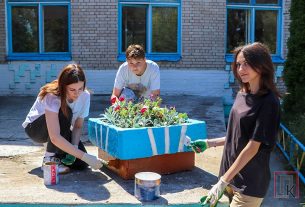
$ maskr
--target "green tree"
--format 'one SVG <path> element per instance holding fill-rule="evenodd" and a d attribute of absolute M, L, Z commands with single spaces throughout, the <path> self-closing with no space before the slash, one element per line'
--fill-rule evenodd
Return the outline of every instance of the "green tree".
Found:
<path fill-rule="evenodd" d="M 305 0 L 292 0 L 291 2 L 290 17 L 291 15 L 290 32 L 290 36 L 288 42 L 288 52 L 287 59 L 285 63 L 284 76 L 285 83 L 287 87 L 287 94 L 284 98 L 283 110 L 284 114 L 284 120 L 286 124 L 292 123 L 296 124 L 301 123 L 305 121 L 305 56 Z M 305 135 L 305 131 L 303 128 L 303 135 Z"/>
<path fill-rule="evenodd" d="M 291 15 L 290 32 L 290 36 L 288 42 L 288 52 L 287 59 L 285 63 L 284 73 L 284 77 L 285 83 L 287 87 L 287 94 L 284 98 L 283 111 L 283 121 L 289 129 L 301 142 L 305 144 L 305 74 L 305 4 L 305 0 L 292 0 L 291 2 L 290 17 Z M 301 172 L 305 175 L 304 160 L 299 167 L 296 161 L 301 160 L 303 152 L 297 148 L 294 152 L 293 159 L 289 161 L 294 167 L 298 167 Z M 286 145 L 287 149 L 290 149 L 291 145 L 287 141 Z"/>

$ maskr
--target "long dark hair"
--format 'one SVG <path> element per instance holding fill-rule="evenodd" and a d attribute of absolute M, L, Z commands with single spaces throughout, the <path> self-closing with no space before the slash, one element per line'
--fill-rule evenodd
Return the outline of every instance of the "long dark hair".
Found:
<path fill-rule="evenodd" d="M 83 70 L 79 65 L 75 64 L 70 64 L 66 66 L 65 66 L 60 73 L 57 80 L 55 80 L 45 85 L 40 89 L 40 93 L 37 95 L 42 99 L 49 93 L 60 97 L 61 101 L 61 109 L 63 113 L 67 118 L 68 116 L 68 108 L 66 101 L 67 96 L 66 98 L 67 85 L 68 85 L 82 81 L 84 82 L 84 89 L 85 91 L 86 83 L 86 79 Z"/>
<path fill-rule="evenodd" d="M 268 47 L 261 43 L 256 42 L 251 44 L 250 44 L 236 48 L 234 51 L 235 56 L 232 64 L 232 68 L 235 78 L 238 80 L 241 90 L 250 93 L 250 87 L 249 83 L 243 83 L 239 75 L 238 74 L 238 70 L 236 60 L 237 62 L 237 56 L 242 52 L 246 62 L 251 66 L 253 70 L 260 74 L 260 78 L 259 89 L 256 95 L 261 95 L 265 94 L 270 90 L 275 93 L 278 97 L 282 97 L 278 91 L 274 82 L 274 68 Z"/>

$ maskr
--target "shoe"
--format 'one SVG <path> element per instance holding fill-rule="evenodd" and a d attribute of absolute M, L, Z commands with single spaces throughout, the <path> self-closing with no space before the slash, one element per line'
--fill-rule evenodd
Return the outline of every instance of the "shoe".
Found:
<path fill-rule="evenodd" d="M 43 158 L 43 163 L 41 167 L 42 172 L 43 170 L 43 165 L 46 163 L 51 162 L 55 162 L 58 166 L 58 173 L 61 174 L 66 174 L 70 172 L 70 168 L 66 166 L 61 163 L 60 159 L 54 156 L 48 156 Z"/>

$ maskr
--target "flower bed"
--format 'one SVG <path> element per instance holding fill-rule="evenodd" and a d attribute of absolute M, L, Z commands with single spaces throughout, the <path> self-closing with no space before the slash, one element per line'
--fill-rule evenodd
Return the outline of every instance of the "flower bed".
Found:
<path fill-rule="evenodd" d="M 206 138 L 207 134 L 206 129 L 206 125 L 204 121 L 193 120 L 188 118 L 186 114 L 177 113 L 175 108 L 161 108 L 159 100 L 154 102 L 150 101 L 146 101 L 138 104 L 126 103 L 123 99 L 107 109 L 102 118 L 90 118 L 88 122 L 88 132 L 89 140 L 100 149 L 106 152 L 110 155 L 121 160 L 125 160 L 149 157 L 157 155 L 170 154 L 181 152 L 189 151 L 184 145 L 184 140 L 186 135 L 192 138 L 192 140 Z M 133 126 L 130 128 L 125 128 L 129 126 Z"/>
<path fill-rule="evenodd" d="M 120 98 L 119 101 L 114 100 L 112 104 L 105 112 L 102 116 L 102 120 L 107 123 L 109 123 L 118 127 L 125 128 L 155 127 L 164 126 L 176 125 L 188 122 L 188 117 L 186 113 L 178 113 L 174 107 L 166 107 L 162 108 L 160 107 L 162 99 L 158 98 L 154 101 L 147 99 L 141 102 L 135 104 L 131 102 L 127 102 L 124 98 Z"/>

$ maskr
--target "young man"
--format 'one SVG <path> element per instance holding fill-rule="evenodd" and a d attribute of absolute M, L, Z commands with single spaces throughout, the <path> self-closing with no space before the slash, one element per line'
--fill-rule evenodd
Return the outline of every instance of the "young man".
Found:
<path fill-rule="evenodd" d="M 145 52 L 142 46 L 138 45 L 130 45 L 126 51 L 126 62 L 120 66 L 116 75 L 113 91 L 111 98 L 111 100 L 117 99 L 122 95 L 125 99 L 127 94 L 134 94 L 136 99 L 145 98 L 155 98 L 160 95 L 160 75 L 159 66 L 154 62 L 150 60 L 146 60 L 145 56 Z"/>

